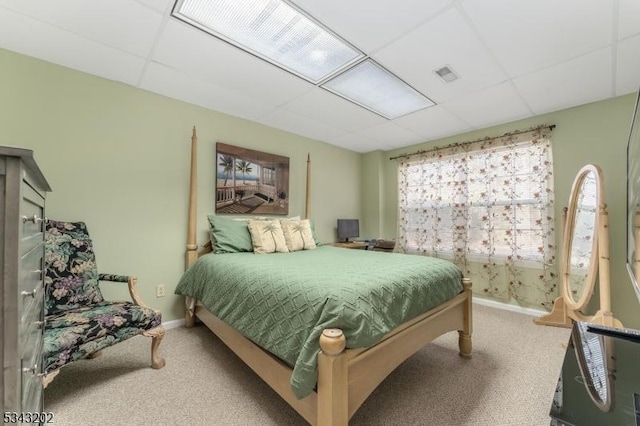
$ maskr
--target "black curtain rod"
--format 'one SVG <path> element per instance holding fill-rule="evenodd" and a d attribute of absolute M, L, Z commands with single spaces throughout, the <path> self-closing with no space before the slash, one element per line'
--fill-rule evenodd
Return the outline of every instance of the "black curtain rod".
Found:
<path fill-rule="evenodd" d="M 399 155 L 394 157 L 390 157 L 390 160 L 409 157 L 429 152 L 431 151 L 443 149 L 451 147 L 465 145 L 479 142 L 484 141 L 488 141 L 498 139 L 506 136 L 515 135 L 532 132 L 538 130 L 546 128 L 552 130 L 557 126 L 554 124 L 552 125 L 541 125 L 525 130 L 510 132 L 508 132 L 500 136 L 480 138 L 472 141 L 457 143 L 455 143 L 441 147 L 437 147 L 425 150 L 421 150 L 414 152 L 406 154 Z"/>

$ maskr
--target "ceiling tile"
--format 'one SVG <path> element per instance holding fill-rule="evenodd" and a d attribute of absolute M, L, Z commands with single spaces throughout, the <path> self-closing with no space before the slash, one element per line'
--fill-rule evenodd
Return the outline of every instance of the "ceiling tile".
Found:
<path fill-rule="evenodd" d="M 365 153 L 381 149 L 381 147 L 375 142 L 364 136 L 352 133 L 348 133 L 329 140 L 328 143 L 348 149 L 361 153 Z"/>
<path fill-rule="evenodd" d="M 404 146 L 419 143 L 423 141 L 423 138 L 419 135 L 390 121 L 372 127 L 354 132 L 356 135 L 360 135 L 370 140 L 379 144 L 387 149 L 391 149 L 400 146 Z"/>
<path fill-rule="evenodd" d="M 619 0 L 619 9 L 618 38 L 621 40 L 640 33 L 640 1 L 636 0 Z"/>
<path fill-rule="evenodd" d="M 302 79 L 214 37 L 176 20 L 171 20 L 167 24 L 155 50 L 153 60 L 205 81 L 252 96 L 275 106 L 295 98 L 315 87 Z"/>
<path fill-rule="evenodd" d="M 315 88 L 296 99 L 283 105 L 284 109 L 295 112 L 299 114 L 345 131 L 350 132 L 369 127 L 385 122 L 386 119 L 357 105 L 320 88 Z"/>
<path fill-rule="evenodd" d="M 483 128 L 502 123 L 524 118 L 530 116 L 530 112 L 513 87 L 510 82 L 501 84 L 456 100 L 446 103 L 442 105 L 445 109 L 454 114 L 474 128 Z"/>
<path fill-rule="evenodd" d="M 169 5 L 173 6 L 174 2 L 173 0 L 134 0 L 164 14 L 167 10 L 169 6 Z"/>
<path fill-rule="evenodd" d="M 0 0 L 0 47 L 226 113 L 360 152 L 399 147 L 441 138 L 554 110 L 637 91 L 640 86 L 640 0 L 522 0 L 509 7 L 506 0 L 322 0 L 286 0 L 306 11 L 435 102 L 440 104 L 390 121 L 237 48 L 168 16 L 175 0 Z M 447 85 L 434 75 L 434 69 L 447 65 L 460 75 L 460 79 Z"/>
<path fill-rule="evenodd" d="M 0 0 L 0 5 L 73 33 L 107 45 L 145 58 L 150 52 L 155 38 L 162 22 L 162 15 L 132 0 L 88 1 L 84 0 Z"/>
<path fill-rule="evenodd" d="M 0 47 L 13 51 L 111 80 L 132 84 L 136 83 L 144 67 L 144 61 L 140 58 L 89 40 L 42 22 L 0 7 Z"/>
<path fill-rule="evenodd" d="M 393 121 L 401 126 L 410 130 L 422 136 L 425 141 L 432 140 L 447 136 L 472 130 L 472 127 L 440 106 L 435 106 L 397 119 Z"/>
<path fill-rule="evenodd" d="M 612 27 L 613 2 L 597 0 L 550 0 L 520 1 L 512 7 L 505 7 L 505 0 L 462 0 L 461 4 L 483 39 L 496 56 L 510 77 L 514 78 L 567 60 L 609 45 L 611 41 Z"/>
<path fill-rule="evenodd" d="M 478 91 L 506 80 L 507 77 L 474 34 L 458 11 L 452 8 L 376 53 L 373 57 L 392 71 L 400 75 L 415 88 L 437 103 L 445 102 L 470 92 Z M 446 83 L 433 72 L 446 65 L 452 67 L 460 78 L 450 83 Z"/>
<path fill-rule="evenodd" d="M 257 121 L 268 126 L 274 127 L 314 139 L 323 141 L 329 139 L 345 134 L 345 132 L 331 127 L 312 119 L 307 118 L 286 110 L 280 108 L 269 112 L 265 115 L 259 118 Z"/>
<path fill-rule="evenodd" d="M 610 97 L 612 92 L 612 83 L 611 48 L 606 48 L 514 80 L 514 84 L 525 100 L 537 115 L 590 102 Z M 588 86 L 590 90 L 583 90 Z"/>
<path fill-rule="evenodd" d="M 615 90 L 617 96 L 635 92 L 640 88 L 640 34 L 634 37 L 626 39 L 618 44 L 617 53 L 616 78 L 616 85 Z"/>
<path fill-rule="evenodd" d="M 253 120 L 269 112 L 273 107 L 248 96 L 239 94 L 235 91 L 198 80 L 159 64 L 151 63 L 147 68 L 139 86 L 140 88 L 164 95 L 169 97 L 246 119 Z"/>
<path fill-rule="evenodd" d="M 428 20 L 445 7 L 451 4 L 453 0 L 378 0 L 374 1 L 366 0 L 349 0 L 348 4 L 341 0 L 293 0 L 300 8 L 316 17 L 319 21 L 359 49 L 369 54 L 393 40 L 403 35 L 416 26 Z"/>

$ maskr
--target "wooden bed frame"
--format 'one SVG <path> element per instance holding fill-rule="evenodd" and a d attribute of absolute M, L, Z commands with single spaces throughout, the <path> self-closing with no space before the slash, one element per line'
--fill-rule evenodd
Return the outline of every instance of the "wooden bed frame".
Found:
<path fill-rule="evenodd" d="M 289 366 L 245 337 L 190 298 L 187 298 L 186 327 L 192 327 L 197 317 L 210 329 L 310 424 L 321 426 L 336 426 L 345 425 L 375 388 L 400 364 L 428 343 L 445 333 L 458 330 L 459 336 L 459 352 L 462 357 L 471 358 L 472 309 L 471 280 L 462 278 L 463 290 L 459 295 L 435 308 L 397 327 L 374 346 L 357 349 L 345 349 L 345 337 L 340 329 L 325 329 L 320 338 L 321 351 L 318 356 L 318 378 L 316 391 L 303 399 L 297 399 L 291 390 L 290 381 L 292 370 Z M 197 140 L 195 126 L 192 135 L 189 215 L 186 263 L 187 268 L 201 255 L 211 252 L 211 243 L 206 244 L 200 252 L 196 243 L 196 188 Z M 305 210 L 305 217 L 309 216 L 309 194 L 310 160 L 308 156 Z"/>

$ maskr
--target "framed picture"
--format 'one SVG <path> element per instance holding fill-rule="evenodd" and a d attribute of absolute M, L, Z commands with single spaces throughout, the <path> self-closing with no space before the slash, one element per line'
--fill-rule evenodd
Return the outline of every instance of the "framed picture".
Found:
<path fill-rule="evenodd" d="M 218 142 L 216 146 L 216 202 L 215 209 L 216 213 L 229 214 L 276 214 L 287 215 L 289 210 L 289 158 L 282 156 L 230 145 Z"/>

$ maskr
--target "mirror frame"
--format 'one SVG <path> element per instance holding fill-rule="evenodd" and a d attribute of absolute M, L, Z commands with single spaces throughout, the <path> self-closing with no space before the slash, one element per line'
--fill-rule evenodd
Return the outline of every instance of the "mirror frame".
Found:
<path fill-rule="evenodd" d="M 639 164 L 640 160 L 636 155 L 640 150 L 640 89 L 637 95 L 630 128 L 629 136 L 627 144 L 627 206 L 627 231 L 626 264 L 630 280 L 635 293 L 640 303 L 640 195 L 640 176 L 632 176 L 633 167 L 640 168 Z M 632 162 L 635 158 L 636 162 Z"/>
<path fill-rule="evenodd" d="M 574 321 L 589 322 L 619 328 L 624 328 L 621 322 L 613 316 L 611 311 L 609 243 L 608 226 L 608 214 L 605 201 L 603 173 L 599 166 L 592 164 L 586 164 L 578 173 L 573 183 L 568 207 L 565 211 L 563 238 L 561 244 L 560 283 L 562 287 L 560 294 L 554 301 L 553 307 L 550 313 L 533 320 L 537 324 L 571 328 Z M 597 197 L 597 208 L 593 242 L 588 272 L 585 287 L 578 301 L 571 297 L 568 285 L 568 269 L 570 260 L 578 193 L 585 178 L 588 173 L 595 173 Z M 595 286 L 596 273 L 598 277 L 599 295 L 599 307 L 594 315 L 586 315 L 580 311 L 587 306 L 593 294 Z"/>
<path fill-rule="evenodd" d="M 602 172 L 599 166 L 592 164 L 586 164 L 577 174 L 572 186 L 563 234 L 561 271 L 562 293 L 565 303 L 571 310 L 578 311 L 584 309 L 593 295 L 599 263 L 600 218 L 602 210 L 605 208 Z M 580 194 L 584 181 L 589 174 L 593 174 L 596 185 L 596 208 L 591 253 L 584 287 L 578 301 L 573 298 L 569 283 L 569 271 L 571 267 L 571 255 L 575 230 L 575 222 Z"/>

